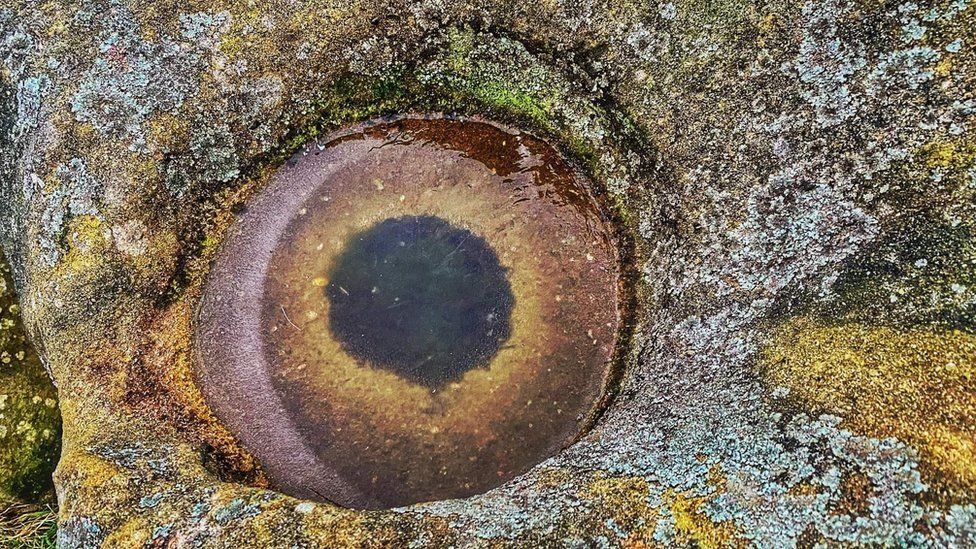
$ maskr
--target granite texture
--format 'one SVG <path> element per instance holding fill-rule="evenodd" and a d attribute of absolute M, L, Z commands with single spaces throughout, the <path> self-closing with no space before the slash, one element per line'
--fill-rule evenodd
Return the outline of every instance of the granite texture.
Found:
<path fill-rule="evenodd" d="M 965 0 L 931 2 L 718 0 L 663 2 L 370 1 L 210 2 L 3 2 L 0 6 L 0 242 L 11 263 L 30 334 L 58 383 L 65 444 L 55 478 L 60 508 L 59 542 L 65 547 L 119 546 L 310 547 L 343 545 L 808 546 L 837 543 L 947 546 L 976 545 L 976 244 L 976 9 Z M 481 496 L 369 514 L 295 499 L 268 489 L 259 467 L 212 416 L 193 381 L 193 315 L 210 262 L 234 216 L 281 162 L 304 142 L 344 124 L 398 111 L 481 114 L 548 138 L 585 167 L 635 243 L 637 319 L 622 386 L 599 424 L 579 442 L 516 480 Z"/>

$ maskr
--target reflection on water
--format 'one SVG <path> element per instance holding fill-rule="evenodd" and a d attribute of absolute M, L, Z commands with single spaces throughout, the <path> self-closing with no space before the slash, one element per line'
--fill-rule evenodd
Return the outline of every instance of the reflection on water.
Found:
<path fill-rule="evenodd" d="M 327 289 L 330 306 L 329 327 L 346 351 L 366 363 L 387 369 L 411 381 L 436 388 L 448 381 L 457 381 L 466 370 L 486 364 L 510 334 L 509 320 L 514 298 L 496 254 L 484 240 L 439 218 L 427 215 L 387 219 L 354 236 L 333 267 Z"/>

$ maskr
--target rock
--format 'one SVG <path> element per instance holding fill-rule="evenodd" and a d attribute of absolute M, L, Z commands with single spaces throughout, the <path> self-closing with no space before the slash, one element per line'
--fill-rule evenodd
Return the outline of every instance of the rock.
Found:
<path fill-rule="evenodd" d="M 66 449 L 56 479 L 62 505 L 61 545 L 177 543 L 223 546 L 423 545 L 795 545 L 834 544 L 966 546 L 976 544 L 976 495 L 967 469 L 932 460 L 972 460 L 972 427 L 953 422 L 973 411 L 972 386 L 958 381 L 974 360 L 964 344 L 973 332 L 972 242 L 976 212 L 976 51 L 971 44 L 976 12 L 967 0 L 883 3 L 860 0 L 663 2 L 369 1 L 348 6 L 322 0 L 267 4 L 217 0 L 198 12 L 172 4 L 108 1 L 9 5 L 0 12 L 0 236 L 22 294 L 25 316 L 61 391 Z M 575 160 L 613 209 L 616 225 L 632 242 L 638 317 L 619 388 L 592 432 L 541 465 L 488 494 L 379 513 L 361 513 L 320 502 L 310 507 L 268 488 L 258 465 L 209 411 L 194 381 L 193 319 L 211 259 L 246 202 L 303 143 L 345 124 L 404 111 L 483 115 L 547 138 Z M 952 390 L 934 400 L 924 395 L 940 378 L 904 355 L 920 347 L 954 373 Z M 905 435 L 910 416 L 948 398 L 954 413 L 926 421 L 931 436 Z M 847 363 L 858 364 L 841 379 L 871 379 L 860 391 L 829 380 Z M 912 399 L 877 415 L 887 397 Z M 799 346 L 789 339 L 793 329 L 809 330 Z M 868 395 L 839 404 L 828 395 Z M 935 432 L 950 421 L 951 444 Z M 898 366 L 876 371 L 893 354 Z"/>

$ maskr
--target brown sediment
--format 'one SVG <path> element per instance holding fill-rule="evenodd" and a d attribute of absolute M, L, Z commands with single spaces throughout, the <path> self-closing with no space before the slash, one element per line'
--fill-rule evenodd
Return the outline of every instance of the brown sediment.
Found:
<path fill-rule="evenodd" d="M 215 266 L 201 307 L 200 345 L 202 387 L 218 414 L 262 462 L 273 480 L 285 491 L 359 507 L 384 507 L 470 495 L 498 486 L 574 441 L 597 411 L 611 376 L 620 318 L 618 303 L 618 253 L 599 207 L 581 177 L 548 145 L 530 136 L 480 121 L 408 118 L 346 131 L 338 139 L 312 144 L 286 164 L 233 231 Z M 484 239 L 497 253 L 515 298 L 509 339 L 489 363 L 436 391 L 351 357 L 329 330 L 329 301 L 323 289 L 333 265 L 351 237 L 382 220 L 417 215 L 437 216 Z"/>

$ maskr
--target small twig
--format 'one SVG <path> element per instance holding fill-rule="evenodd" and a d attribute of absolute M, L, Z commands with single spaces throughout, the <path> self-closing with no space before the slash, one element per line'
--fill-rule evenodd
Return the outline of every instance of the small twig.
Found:
<path fill-rule="evenodd" d="M 301 328 L 299 327 L 291 320 L 283 306 L 280 306 L 281 311 L 288 323 L 297 330 L 301 331 Z"/>

